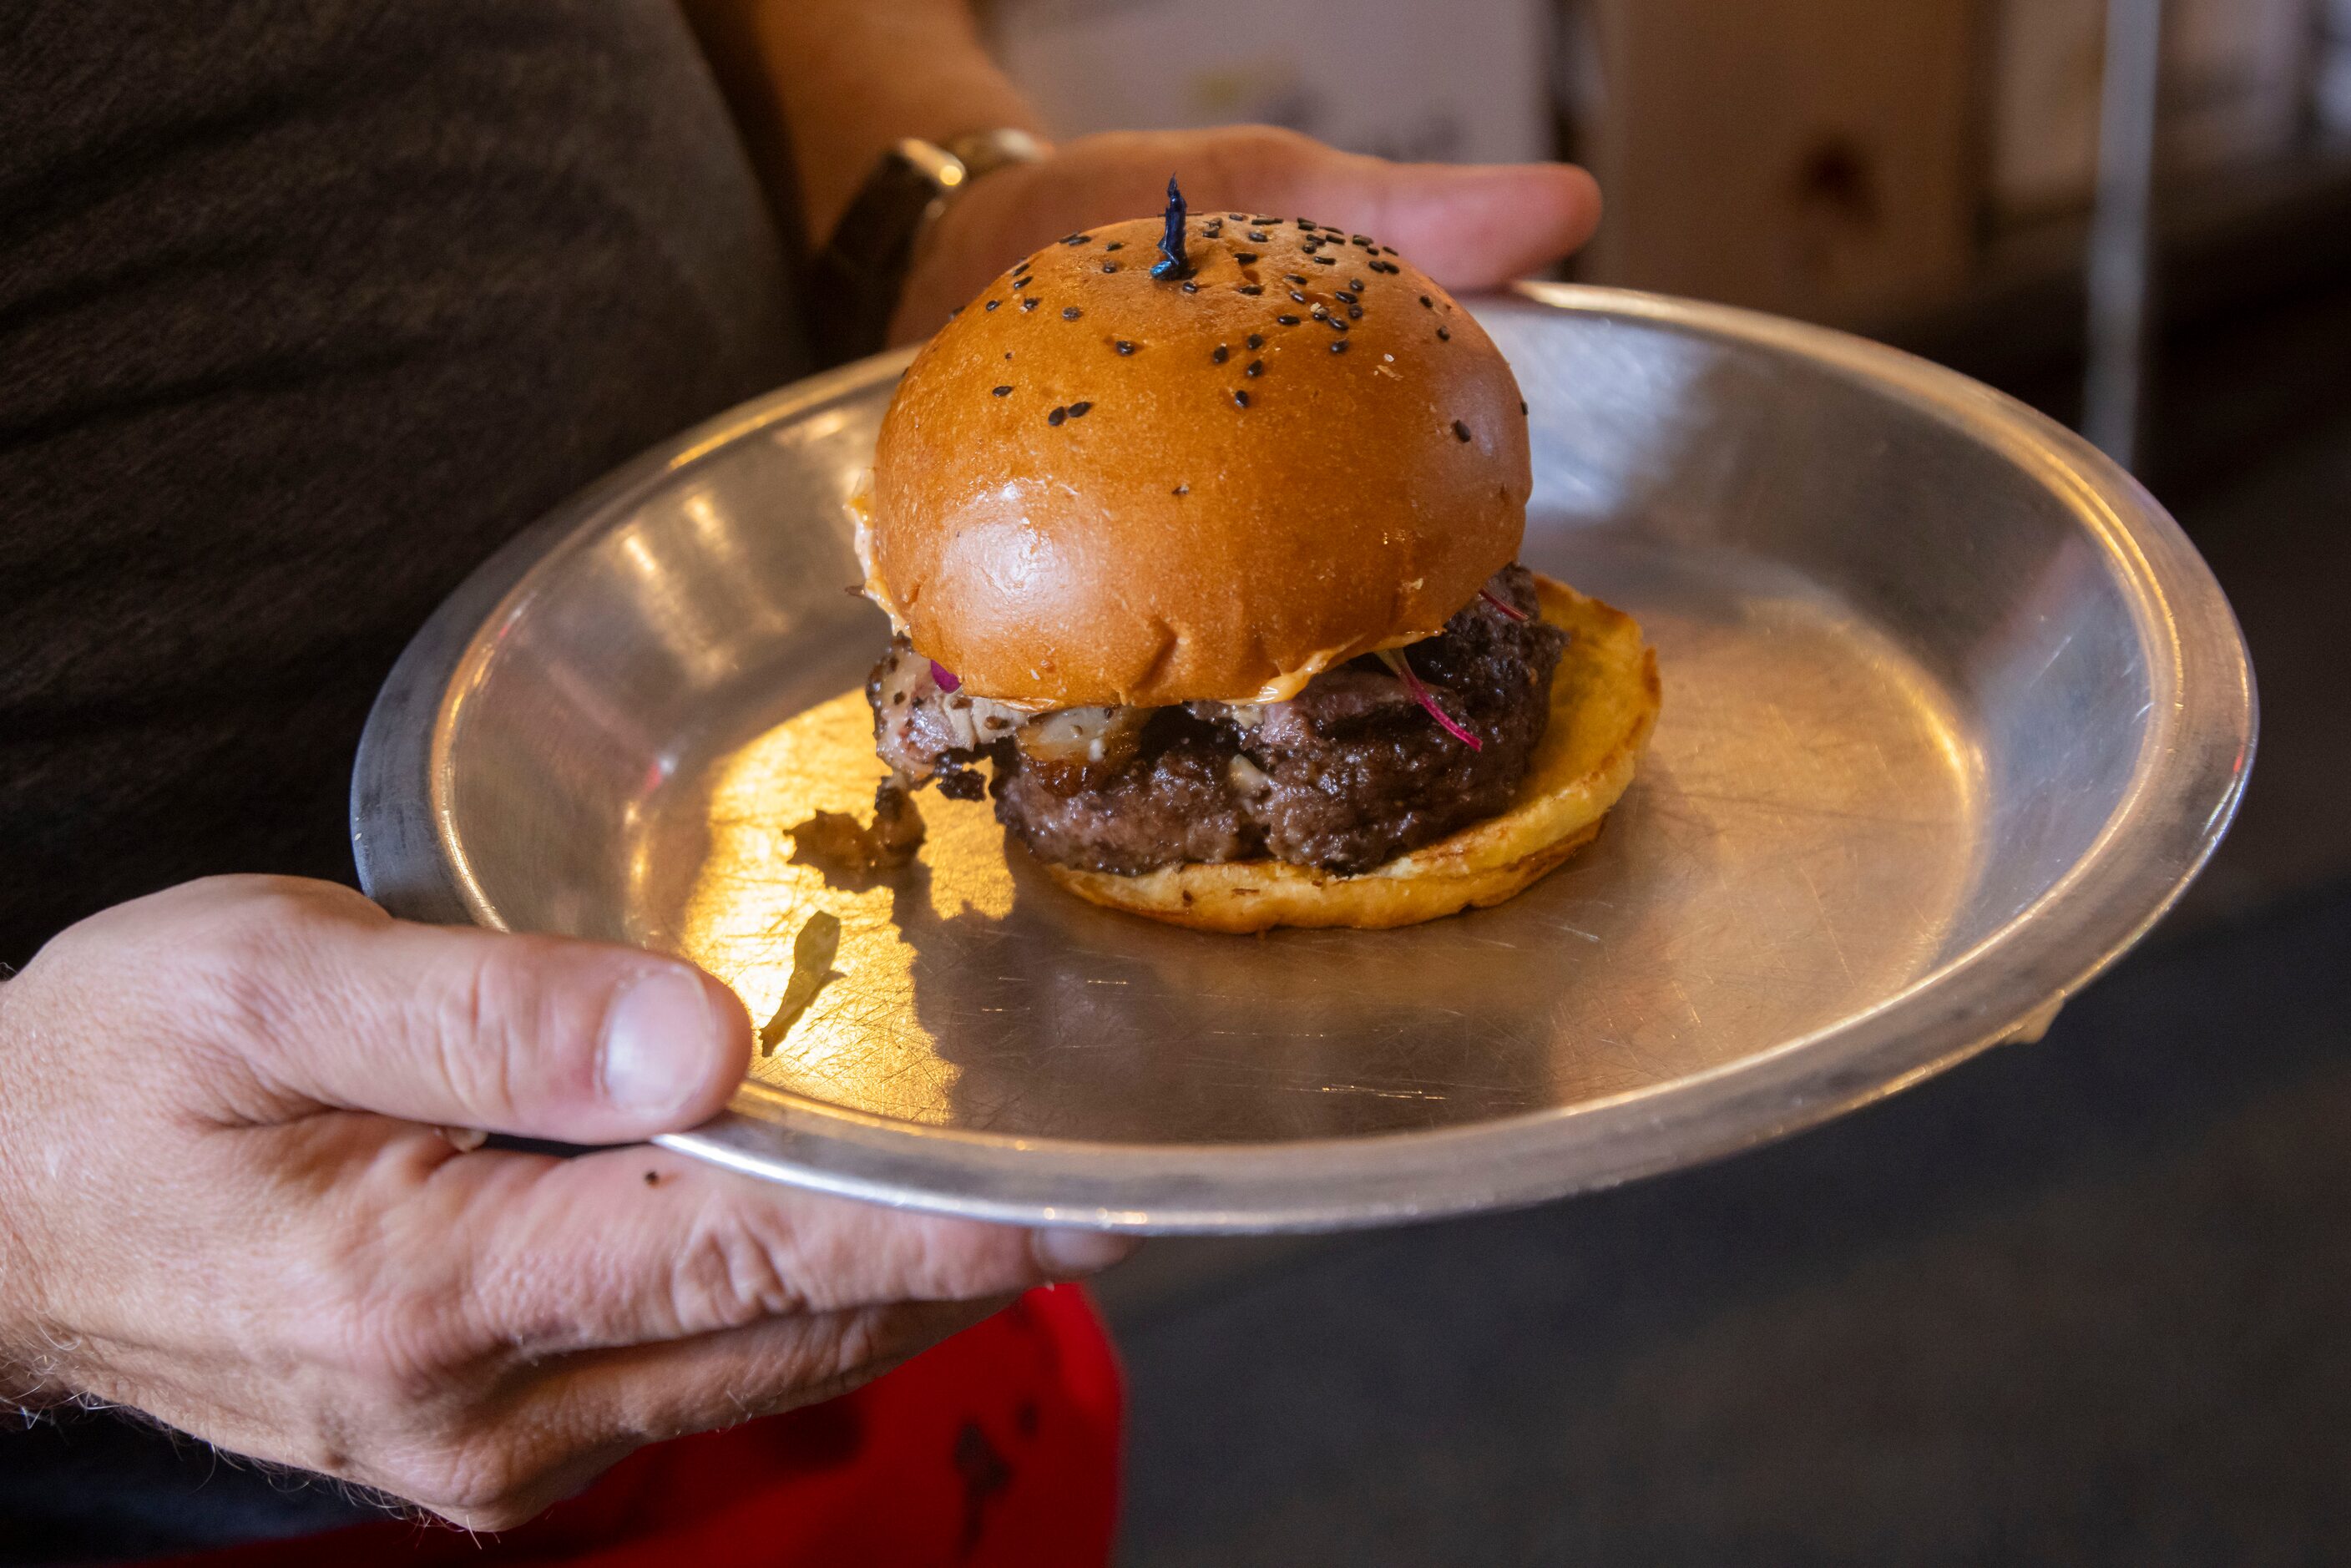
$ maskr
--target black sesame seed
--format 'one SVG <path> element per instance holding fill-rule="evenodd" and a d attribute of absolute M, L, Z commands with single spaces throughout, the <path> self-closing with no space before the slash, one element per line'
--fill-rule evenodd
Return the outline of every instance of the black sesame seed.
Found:
<path fill-rule="evenodd" d="M 1196 281 L 1187 280 L 1181 285 L 1182 291 L 1187 294 L 1195 294 L 1199 290 Z"/>
<path fill-rule="evenodd" d="M 1529 411 L 1527 402 L 1522 398 L 1519 403 L 1519 407 L 1522 416 L 1527 414 Z"/>
<path fill-rule="evenodd" d="M 1350 287 L 1359 292 L 1365 289 L 1366 286 L 1361 278 L 1350 278 Z"/>
<path fill-rule="evenodd" d="M 1264 366 L 1262 360 L 1253 360 L 1245 369 L 1244 374 L 1252 378 L 1259 376 L 1263 373 Z"/>
<path fill-rule="evenodd" d="M 1034 298 L 1027 298 L 1022 300 L 1022 310 L 1027 311 L 1032 311 L 1040 306 L 1040 301 Z"/>
<path fill-rule="evenodd" d="M 1117 353 L 1123 356 L 1132 355 L 1136 350 L 1136 345 L 1129 340 L 1120 340 L 1114 341 L 1114 349 Z"/>
<path fill-rule="evenodd" d="M 1092 405 L 1091 401 L 1080 401 L 1068 405 L 1069 416 L 1072 418 L 1083 417 L 1090 410 Z"/>
<path fill-rule="evenodd" d="M 1284 275 L 1286 280 L 1292 284 L 1301 287 L 1305 287 L 1308 281 L 1303 276 L 1293 274 Z"/>
<path fill-rule="evenodd" d="M 1114 252 L 1123 248 L 1124 243 L 1113 241 L 1106 245 L 1105 248 L 1106 252 Z"/>
<path fill-rule="evenodd" d="M 1263 214 L 1253 217 L 1250 221 L 1259 225 L 1278 225 L 1280 220 L 1275 216 Z"/>
<path fill-rule="evenodd" d="M 1349 243 L 1353 246 L 1368 249 L 1373 248 L 1371 241 L 1365 236 L 1356 235 L 1351 236 Z"/>
<path fill-rule="evenodd" d="M 1081 308 L 1072 306 L 1063 308 L 1061 314 L 1064 320 L 1077 320 L 1083 315 Z"/>
<path fill-rule="evenodd" d="M 1307 295 L 1295 289 L 1289 291 L 1289 296 L 1295 303 L 1307 303 Z"/>
<path fill-rule="evenodd" d="M 1173 488 L 1172 494 L 1180 497 L 1188 495 L 1189 484 L 1180 484 Z"/>
<path fill-rule="evenodd" d="M 1266 233 L 1257 230 L 1249 230 L 1246 237 L 1252 242 L 1261 244 L 1268 243 L 1270 237 Z"/>
<path fill-rule="evenodd" d="M 1239 252 L 1235 255 L 1236 263 L 1242 266 L 1253 265 L 1260 259 L 1257 253 Z"/>
<path fill-rule="evenodd" d="M 990 298 L 984 307 L 985 311 L 992 312 L 998 308 L 1002 301 Z"/>
<path fill-rule="evenodd" d="M 1264 341 L 1262 335 L 1252 333 L 1248 336 L 1245 341 L 1248 348 L 1252 350 L 1261 348 Z"/>
<path fill-rule="evenodd" d="M 1259 296 L 1264 292 L 1261 285 L 1247 284 L 1238 287 L 1238 292 L 1243 295 L 1253 297 Z"/>
<path fill-rule="evenodd" d="M 1432 298 L 1424 294 L 1418 297 L 1420 304 L 1426 308 L 1434 308 Z"/>
<path fill-rule="evenodd" d="M 1384 255 L 1391 256 L 1395 256 L 1399 254 L 1393 246 L 1384 246 L 1379 248 L 1381 248 Z"/>
<path fill-rule="evenodd" d="M 1277 323 L 1285 326 L 1295 326 L 1301 324 L 1301 318 L 1294 315 L 1283 314 L 1276 318 Z"/>
<path fill-rule="evenodd" d="M 1466 443 L 1471 441 L 1471 432 L 1465 423 L 1457 419 L 1452 425 L 1453 432 L 1459 442 Z"/>
<path fill-rule="evenodd" d="M 1065 245 L 1073 246 L 1081 245 L 1089 242 L 1091 238 L 1090 235 L 1078 233 L 1064 237 L 1061 243 Z"/>
<path fill-rule="evenodd" d="M 1241 213 L 1230 213 L 1226 215 L 1233 222 L 1246 222 L 1249 221 L 1248 214 Z"/>
<path fill-rule="evenodd" d="M 1317 256 L 1312 258 L 1316 264 L 1326 266 L 1335 266 L 1335 258 L 1326 256 Z"/>
<path fill-rule="evenodd" d="M 1364 312 L 1360 305 L 1349 305 L 1347 315 L 1352 319 L 1362 319 Z"/>
<path fill-rule="evenodd" d="M 1228 346 L 1220 343 L 1212 351 L 1211 358 L 1212 363 L 1220 364 L 1227 362 L 1229 353 Z"/>
<path fill-rule="evenodd" d="M 1358 296 L 1351 291 L 1340 290 L 1334 292 L 1334 298 L 1340 302 L 1347 304 L 1353 304 L 1357 302 Z"/>
<path fill-rule="evenodd" d="M 992 388 L 992 394 L 999 398 L 1008 394 L 1014 390 L 1011 384 L 1000 384 Z"/>
<path fill-rule="evenodd" d="M 1301 216 L 1293 219 L 1295 225 L 1302 230 L 1311 231 L 1321 226 L 1312 221 Z"/>
<path fill-rule="evenodd" d="M 1102 271 L 1106 274 L 1115 273 L 1120 270 L 1120 264 L 1113 261 L 1105 261 L 1102 267 Z"/>
<path fill-rule="evenodd" d="M 1441 326 L 1437 329 L 1437 337 L 1441 341 L 1450 341 L 1450 333 L 1447 328 Z"/>
<path fill-rule="evenodd" d="M 1067 408 L 1056 405 L 1049 413 L 1047 419 L 1050 425 L 1057 427 L 1063 423 L 1067 416 Z"/>
<path fill-rule="evenodd" d="M 1324 318 L 1327 324 L 1335 330 L 1343 334 L 1350 329 L 1347 321 L 1332 317 Z"/>
<path fill-rule="evenodd" d="M 1244 390 L 1235 390 L 1232 394 L 1234 402 L 1239 407 L 1246 408 L 1249 405 L 1249 393 Z"/>

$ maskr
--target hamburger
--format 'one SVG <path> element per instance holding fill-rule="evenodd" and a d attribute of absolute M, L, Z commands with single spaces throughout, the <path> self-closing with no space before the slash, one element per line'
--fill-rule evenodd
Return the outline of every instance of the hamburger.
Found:
<path fill-rule="evenodd" d="M 864 592 L 889 613 L 896 633 L 867 685 L 885 781 L 880 816 L 903 824 L 910 789 L 980 799 L 1061 885 L 1092 902 L 1194 927 L 1242 933 L 1280 925 L 1397 926 L 1501 901 L 1586 843 L 1629 782 L 1658 707 L 1654 659 L 1630 618 L 1517 563 L 1531 484 L 1525 404 L 1510 366 L 1473 317 L 1388 246 L 1310 220 L 1231 213 L 1187 215 L 1172 181 L 1167 214 L 1076 232 L 1023 259 L 958 312 L 912 361 L 884 416 L 872 470 L 852 501 Z"/>

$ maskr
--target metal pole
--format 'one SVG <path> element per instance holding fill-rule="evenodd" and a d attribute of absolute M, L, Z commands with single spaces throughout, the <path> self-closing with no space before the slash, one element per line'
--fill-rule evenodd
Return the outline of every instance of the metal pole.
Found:
<path fill-rule="evenodd" d="M 2126 469 L 2136 463 L 2146 375 L 2150 260 L 2150 231 L 2162 23 L 2162 0 L 2107 0 L 2096 196 L 2088 256 L 2088 348 L 2082 433 Z"/>

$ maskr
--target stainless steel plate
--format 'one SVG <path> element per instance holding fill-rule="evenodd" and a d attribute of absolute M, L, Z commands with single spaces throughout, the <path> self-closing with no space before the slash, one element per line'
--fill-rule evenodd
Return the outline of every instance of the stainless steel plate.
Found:
<path fill-rule="evenodd" d="M 821 907 L 844 922 L 839 972 L 724 1116 L 671 1145 L 787 1182 L 960 1214 L 1169 1232 L 1334 1228 L 1524 1202 L 1711 1157 L 1861 1104 L 2040 1020 L 2147 928 L 2210 852 L 2240 797 L 2255 732 L 2250 669 L 2231 613 L 2194 549 L 2142 489 L 2069 433 L 1980 385 L 1873 344 L 1764 316 L 1623 292 L 1552 287 L 1480 305 L 1531 400 L 1537 482 L 1524 559 L 1634 612 L 1659 651 L 1666 707 L 1643 773 L 1595 847 L 1510 904 L 1396 934 L 1293 933 L 1239 939 L 1165 929 L 1074 903 L 1008 851 L 983 807 L 926 800 L 935 833 L 919 868 L 871 888 L 828 887 L 783 834 L 812 808 L 862 809 L 877 771 L 857 689 L 887 632 L 880 613 L 842 591 L 858 576 L 840 505 L 869 452 L 901 360 L 874 361 L 778 392 L 640 460 L 514 543 L 443 608 L 396 668 L 371 719 L 354 784 L 353 835 L 366 887 L 400 915 L 627 940 L 692 956 L 737 988 L 756 1019 L 777 1007 L 798 925 Z"/>

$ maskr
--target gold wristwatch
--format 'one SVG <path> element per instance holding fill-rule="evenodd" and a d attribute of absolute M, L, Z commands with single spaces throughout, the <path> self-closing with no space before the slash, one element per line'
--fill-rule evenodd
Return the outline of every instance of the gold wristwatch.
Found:
<path fill-rule="evenodd" d="M 813 345 L 824 364 L 836 364 L 879 351 L 884 345 L 889 323 L 923 238 L 950 204 L 980 177 L 1009 163 L 1038 161 L 1049 151 L 1043 141 L 1021 130 L 999 129 L 960 135 L 943 145 L 909 137 L 894 143 L 876 162 L 822 248 L 814 256 L 807 315 Z"/>

